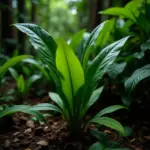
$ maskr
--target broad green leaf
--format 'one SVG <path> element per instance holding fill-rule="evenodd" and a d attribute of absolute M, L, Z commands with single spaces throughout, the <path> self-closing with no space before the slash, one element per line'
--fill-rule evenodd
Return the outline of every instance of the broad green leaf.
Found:
<path fill-rule="evenodd" d="M 133 0 L 129 2 L 128 2 L 124 8 L 127 9 L 132 12 L 132 15 L 133 13 L 136 18 L 140 13 L 139 9 L 138 9 L 140 5 L 143 1 L 144 0 Z"/>
<path fill-rule="evenodd" d="M 113 129 L 117 131 L 123 135 L 126 135 L 124 128 L 119 122 L 111 118 L 107 117 L 99 117 L 95 118 L 89 121 L 95 123 L 96 123 L 100 125 L 104 125 L 105 126 Z"/>
<path fill-rule="evenodd" d="M 29 89 L 33 83 L 40 79 L 41 77 L 41 75 L 35 74 L 36 75 L 32 75 L 27 81 L 26 79 L 25 87 L 25 91 L 29 90 Z"/>
<path fill-rule="evenodd" d="M 29 37 L 31 43 L 34 47 L 34 48 L 39 51 L 40 57 L 43 63 L 49 70 L 49 72 L 51 76 L 55 82 L 57 86 L 57 87 L 61 88 L 60 87 L 59 75 L 57 71 L 55 62 L 56 50 L 57 46 L 55 42 L 51 36 L 44 30 L 38 26 L 33 24 L 22 23 L 18 23 L 13 25 L 18 28 L 18 29 L 24 33 L 26 33 Z"/>
<path fill-rule="evenodd" d="M 82 114 L 82 116 L 84 116 L 87 110 L 97 101 L 101 94 L 103 90 L 103 87 L 101 87 L 97 89 L 93 92 L 89 101 L 87 101 L 87 103 L 84 108 Z"/>
<path fill-rule="evenodd" d="M 125 44 L 129 37 L 126 37 L 122 39 L 113 43 L 105 48 L 101 51 L 100 52 L 94 59 L 88 67 L 85 76 L 85 84 L 84 99 L 87 100 L 91 95 L 93 91 L 96 87 L 98 83 L 99 80 L 102 79 L 103 76 L 106 72 L 110 65 L 114 62 L 116 58 L 119 54 L 121 50 L 121 49 Z M 84 103 L 87 101 L 82 102 Z M 83 105 L 84 107 L 84 104 Z"/>
<path fill-rule="evenodd" d="M 60 112 L 61 114 L 61 110 L 56 106 L 52 104 L 46 103 L 40 103 L 42 104 L 38 104 L 30 107 L 29 110 L 36 111 L 49 111 L 47 110 L 51 111 Z"/>
<path fill-rule="evenodd" d="M 4 117 L 4 116 L 12 114 L 18 112 L 24 111 L 28 109 L 29 107 L 30 109 L 30 106 L 24 105 L 13 105 L 15 106 L 5 108 L 5 109 L 2 110 L 4 111 L 0 111 L 0 118 Z"/>
<path fill-rule="evenodd" d="M 44 68 L 45 67 L 41 65 L 44 65 L 34 59 L 30 58 L 26 58 L 28 59 L 24 59 L 23 62 L 27 63 L 32 64 L 42 72 L 45 77 L 49 80 L 50 80 L 50 78 L 47 72 Z"/>
<path fill-rule="evenodd" d="M 29 58 L 33 56 L 27 55 L 21 55 L 19 56 L 18 56 L 11 58 L 4 63 L 0 68 L 0 74 L 1 76 L 5 74 L 5 73 L 8 69 L 8 68 L 12 67 L 21 61 L 26 58 Z"/>
<path fill-rule="evenodd" d="M 111 36 L 111 33 L 113 30 L 115 22 L 115 19 L 111 19 L 113 20 L 107 20 L 105 24 L 98 37 L 96 41 L 96 46 L 100 47 L 101 49 L 105 47 L 103 46 L 107 46 L 105 45 L 108 44 L 110 36 Z"/>
<path fill-rule="evenodd" d="M 57 68 L 60 74 L 60 78 L 62 86 L 62 89 L 66 97 L 69 102 L 71 107 L 72 107 L 72 98 L 76 93 L 80 87 L 84 84 L 84 74 L 83 70 L 79 61 L 75 55 L 72 49 L 67 44 L 63 39 L 59 39 L 58 42 L 58 48 L 56 54 L 56 62 Z"/>
<path fill-rule="evenodd" d="M 88 107 L 92 106 L 98 99 L 100 96 L 102 92 L 104 87 L 101 87 L 97 89 L 92 93 L 90 100 L 88 102 Z"/>
<path fill-rule="evenodd" d="M 89 147 L 89 150 L 105 150 L 105 146 L 99 142 L 97 142 L 93 144 Z"/>
<path fill-rule="evenodd" d="M 96 115 L 94 118 L 96 117 L 100 117 L 107 114 L 114 112 L 121 109 L 126 109 L 126 107 L 119 105 L 112 105 L 114 106 L 110 106 L 108 107 L 103 109 L 97 114 Z"/>
<path fill-rule="evenodd" d="M 41 114 L 40 115 L 39 111 L 46 111 L 50 110 L 52 111 L 61 112 L 59 108 L 54 105 L 47 103 L 41 103 L 43 104 L 38 104 L 33 106 L 23 105 L 16 105 L 8 107 L 7 107 L 1 111 L 0 112 L 0 118 L 4 117 L 4 116 L 13 114 L 18 112 L 22 112 L 32 115 L 34 115 L 40 119 L 40 117 L 43 121 L 42 117 L 43 118 Z"/>
<path fill-rule="evenodd" d="M 24 79 L 22 75 L 20 75 L 17 80 L 17 87 L 20 93 L 24 93 L 25 89 L 25 83 Z"/>
<path fill-rule="evenodd" d="M 93 49 L 93 46 L 96 44 L 97 40 L 99 37 L 105 25 L 108 25 L 106 24 L 110 23 L 110 21 L 106 21 L 102 23 L 94 29 L 90 35 L 90 36 L 86 42 L 85 46 L 82 53 L 82 62 L 84 70 L 86 69 L 87 64 L 91 49 Z"/>
<path fill-rule="evenodd" d="M 84 32 L 85 34 L 85 29 L 84 29 L 80 31 L 75 34 L 71 39 L 70 46 L 73 50 L 75 53 L 78 47 L 81 42 L 81 41 L 83 38 Z"/>
<path fill-rule="evenodd" d="M 150 65 L 149 64 L 145 66 L 139 69 L 138 69 L 134 72 L 133 73 L 131 76 L 131 77 L 128 78 L 125 82 L 125 86 L 126 90 L 130 93 L 132 92 L 139 82 L 146 78 L 150 76 Z"/>
<path fill-rule="evenodd" d="M 136 22 L 136 19 L 133 14 L 129 9 L 118 7 L 113 7 L 109 8 L 100 12 L 102 14 L 111 15 L 123 17 L 129 19 L 130 19 L 134 22 Z"/>
<path fill-rule="evenodd" d="M 49 96 L 53 102 L 54 101 L 62 110 L 66 109 L 64 107 L 64 104 L 61 98 L 60 97 L 57 93 L 49 92 Z"/>
<path fill-rule="evenodd" d="M 83 36 L 83 38 L 76 51 L 76 54 L 78 58 L 80 61 L 81 63 L 83 59 L 83 53 L 85 49 L 85 46 L 90 36 L 90 33 L 86 32 L 85 32 Z"/>
<path fill-rule="evenodd" d="M 8 69 L 12 77 L 17 81 L 17 80 L 19 76 L 19 75 L 15 69 L 14 68 L 10 68 Z"/>
<path fill-rule="evenodd" d="M 115 79 L 118 75 L 122 73 L 127 65 L 127 63 L 125 62 L 121 62 L 123 63 L 114 63 L 108 68 L 107 72 L 109 76 L 113 79 Z"/>

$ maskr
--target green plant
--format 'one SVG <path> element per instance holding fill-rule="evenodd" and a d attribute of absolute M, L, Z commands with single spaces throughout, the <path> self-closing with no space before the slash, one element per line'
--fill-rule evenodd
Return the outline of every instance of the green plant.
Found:
<path fill-rule="evenodd" d="M 34 47 L 39 52 L 41 60 L 46 67 L 48 68 L 51 78 L 55 81 L 57 89 L 58 94 L 54 93 L 49 94 L 51 98 L 58 106 L 52 105 L 50 106 L 57 108 L 53 111 L 59 111 L 64 117 L 68 123 L 69 128 L 72 134 L 76 134 L 80 133 L 82 121 L 88 110 L 98 99 L 102 91 L 103 87 L 96 89 L 100 81 L 110 65 L 114 62 L 119 53 L 129 37 L 126 37 L 120 40 L 115 42 L 101 50 L 97 56 L 92 60 L 90 64 L 88 62 L 91 50 L 96 43 L 98 39 L 101 34 L 103 28 L 107 22 L 107 21 L 98 26 L 90 35 L 88 39 L 84 42 L 83 46 L 80 50 L 77 57 L 72 49 L 63 39 L 59 38 L 56 43 L 52 37 L 45 31 L 36 25 L 30 24 L 15 24 L 14 26 L 20 30 L 28 35 L 31 43 Z M 117 121 L 113 119 L 108 117 L 103 116 L 125 107 L 118 105 L 114 105 L 116 106 L 111 106 L 102 110 L 85 125 L 95 123 L 109 127 L 116 130 L 122 134 L 122 136 L 126 134 L 124 129 L 122 125 Z"/>
<path fill-rule="evenodd" d="M 8 71 L 9 67 L 11 67 L 15 65 L 24 59 L 27 58 L 32 57 L 28 55 L 20 55 L 22 56 L 18 56 L 8 59 L 8 58 L 2 63 L 1 61 L 0 72 L 0 86 L 1 86 L 3 85 L 5 80 L 5 76 L 4 76 L 7 71 Z M 9 91 L 6 92 L 5 90 L 3 93 L 3 90 L 0 94 L 0 101 L 3 102 L 9 101 L 13 99 L 12 98 L 11 93 L 14 91 L 10 90 L 12 91 L 9 90 Z M 7 57 L 4 57 L 2 54 L 2 58 L 5 58 Z"/>
<path fill-rule="evenodd" d="M 7 97 L 2 97 L 2 94 L 1 97 L 1 102 L 2 102 L 0 106 L 0 118 L 4 117 L 8 115 L 11 115 L 17 112 L 22 112 L 27 113 L 36 117 L 37 118 L 39 119 L 37 120 L 45 121 L 44 117 L 43 116 L 39 111 L 42 110 L 49 110 L 54 109 L 56 108 L 50 105 L 52 104 L 39 104 L 34 106 L 20 105 L 9 105 L 5 103 L 8 99 L 9 101 L 9 97 L 5 96 Z M 32 56 L 26 55 L 19 55 L 21 56 L 16 56 L 9 59 L 1 66 L 0 67 L 0 86 L 2 86 L 3 81 L 5 73 L 7 72 L 10 67 L 12 67 L 21 61 L 26 58 L 30 58 Z M 30 83 L 29 84 L 30 86 Z M 57 112 L 57 109 L 56 110 Z"/>
<path fill-rule="evenodd" d="M 35 70 L 37 70 L 37 69 L 41 72 L 44 77 L 45 78 L 47 79 L 45 80 L 51 80 L 50 76 L 48 75 L 48 71 L 46 69 L 45 65 L 42 65 L 44 64 L 39 61 L 32 58 L 28 58 L 26 59 L 25 59 L 21 62 L 28 63 L 30 65 L 34 66 Z M 33 71 L 33 68 L 32 69 Z"/>
<path fill-rule="evenodd" d="M 9 71 L 13 78 L 16 80 L 18 93 L 19 99 L 23 100 L 25 95 L 29 90 L 29 89 L 32 85 L 32 84 L 41 78 L 41 76 L 42 75 L 38 74 L 33 75 L 25 80 L 23 76 L 24 75 L 19 75 L 15 69 L 13 68 L 9 68 Z"/>
<path fill-rule="evenodd" d="M 138 69 L 134 71 L 132 75 L 130 75 L 132 76 L 128 78 L 125 82 L 125 87 L 129 94 L 131 94 L 137 85 L 139 83 L 143 80 L 149 77 L 150 77 L 150 64 L 146 65 L 145 66 Z"/>
<path fill-rule="evenodd" d="M 91 130 L 90 132 L 93 137 L 97 140 L 98 140 L 96 143 L 92 144 L 89 148 L 89 150 L 130 150 L 127 148 L 120 148 L 120 143 L 118 142 L 109 140 L 107 134 L 97 130 Z"/>
<path fill-rule="evenodd" d="M 12 67 L 24 59 L 27 58 L 32 57 L 28 55 L 19 55 L 21 56 L 16 56 L 7 60 L 1 67 L 0 65 L 0 77 L 2 78 L 6 72 L 7 72 L 10 67 Z"/>
<path fill-rule="evenodd" d="M 150 64 L 149 52 L 150 46 L 150 25 L 149 27 L 150 21 L 150 1 L 148 0 L 133 0 L 129 2 L 123 7 L 115 7 L 109 8 L 100 12 L 102 14 L 115 16 L 116 18 L 115 17 L 116 22 L 112 31 L 112 39 L 116 40 L 128 35 L 133 35 L 133 37 L 124 48 L 119 55 L 114 63 L 110 67 L 107 71 L 107 73 L 109 76 L 108 80 L 109 86 L 115 85 L 117 91 L 112 91 L 112 93 L 119 93 L 122 98 L 122 102 L 128 107 L 131 105 L 132 101 L 131 94 L 133 90 L 137 83 L 138 83 L 143 79 L 148 76 L 145 72 L 148 71 L 147 65 Z M 136 68 L 142 68 L 140 69 L 136 70 L 138 69 Z"/>

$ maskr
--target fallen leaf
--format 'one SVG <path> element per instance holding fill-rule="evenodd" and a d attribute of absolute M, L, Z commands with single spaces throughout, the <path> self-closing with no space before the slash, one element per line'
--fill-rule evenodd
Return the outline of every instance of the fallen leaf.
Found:
<path fill-rule="evenodd" d="M 40 140 L 42 141 L 37 142 L 37 145 L 43 146 L 47 146 L 48 144 L 49 143 L 44 140 Z"/>

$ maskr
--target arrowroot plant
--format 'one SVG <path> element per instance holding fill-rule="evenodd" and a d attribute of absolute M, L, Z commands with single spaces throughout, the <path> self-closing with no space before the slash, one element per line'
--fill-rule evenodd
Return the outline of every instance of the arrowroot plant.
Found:
<path fill-rule="evenodd" d="M 28 92 L 31 87 L 33 83 L 40 79 L 41 79 L 42 76 L 39 74 L 35 74 L 31 76 L 27 79 L 25 80 L 23 75 L 19 75 L 17 71 L 13 68 L 9 68 L 9 71 L 12 77 L 16 80 L 17 92 L 18 97 L 20 101 L 23 101 L 27 92 Z"/>
<path fill-rule="evenodd" d="M 39 120 L 45 122 L 45 120 L 43 116 L 40 112 L 42 110 L 51 110 L 52 108 L 56 110 L 57 111 L 55 108 L 56 107 L 51 107 L 51 104 L 46 104 L 48 103 L 42 104 L 38 104 L 33 106 L 23 105 L 9 105 L 4 102 L 8 99 L 8 96 L 2 97 L 4 95 L 1 95 L 3 93 L 0 93 L 0 97 L 1 102 L 0 107 L 0 119 L 6 116 L 11 115 L 18 112 L 23 112 L 34 116 Z M 28 59 L 32 57 L 29 55 L 19 55 L 21 56 L 16 56 L 9 59 L 4 63 L 0 67 L 0 86 L 2 86 L 3 82 L 2 84 L 2 79 L 3 79 L 5 74 L 9 69 L 10 68 L 21 62 L 23 60 L 28 58 Z M 28 85 L 29 87 L 32 82 L 33 80 L 34 79 L 30 78 L 27 85 Z"/>
<path fill-rule="evenodd" d="M 86 40 L 82 40 L 83 33 L 76 36 L 76 40 L 71 40 L 70 45 L 60 38 L 55 42 L 53 38 L 47 32 L 36 25 L 23 23 L 24 24 L 14 24 L 18 29 L 28 35 L 31 43 L 34 47 L 39 52 L 41 60 L 46 67 L 49 71 L 49 75 L 55 82 L 57 89 L 58 94 L 51 92 L 49 94 L 50 98 L 57 104 L 55 105 L 50 105 L 52 111 L 60 112 L 68 123 L 68 128 L 72 134 L 80 134 L 82 130 L 81 129 L 83 118 L 86 114 L 88 110 L 98 99 L 103 89 L 104 86 L 97 88 L 98 84 L 107 70 L 109 66 L 113 63 L 120 52 L 122 47 L 124 46 L 129 37 L 122 38 L 121 40 L 115 42 L 101 50 L 97 56 L 89 63 L 88 62 L 91 50 L 95 47 L 101 34 L 105 25 L 110 23 L 110 21 L 106 21 L 93 30 L 93 31 L 90 35 Z M 103 116 L 125 107 L 119 105 L 115 105 L 106 108 L 97 113 L 92 119 L 85 124 L 86 126 L 93 123 L 106 126 L 116 130 L 123 135 L 126 134 L 123 126 L 117 121 L 109 117 Z M 72 50 L 72 45 L 77 48 Z M 75 44 L 81 45 L 79 46 Z"/>

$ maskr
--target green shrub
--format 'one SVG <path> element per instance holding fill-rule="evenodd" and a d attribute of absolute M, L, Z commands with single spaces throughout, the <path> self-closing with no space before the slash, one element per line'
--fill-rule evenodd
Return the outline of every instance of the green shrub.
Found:
<path fill-rule="evenodd" d="M 82 40 L 80 36 L 84 35 L 79 33 L 77 39 L 81 39 L 82 46 L 80 45 L 78 49 L 72 49 L 70 45 L 73 45 L 73 47 L 78 47 L 76 44 L 80 43 L 75 40 L 71 41 L 69 46 L 64 40 L 60 38 L 55 42 L 53 38 L 45 31 L 38 26 L 33 24 L 14 24 L 18 29 L 28 35 L 31 43 L 34 47 L 39 52 L 41 60 L 46 67 L 49 71 L 50 77 L 55 81 L 57 89 L 58 94 L 54 93 L 49 93 L 51 99 L 55 102 L 57 106 L 51 104 L 51 110 L 60 112 L 64 117 L 68 123 L 69 128 L 72 134 L 76 134 L 80 133 L 82 121 L 88 110 L 97 100 L 101 94 L 103 86 L 97 89 L 98 84 L 107 70 L 109 66 L 113 63 L 124 45 L 129 37 L 126 37 L 109 45 L 99 52 L 99 53 L 89 64 L 88 62 L 91 50 L 95 45 L 98 41 L 101 34 L 101 32 L 104 36 L 103 29 L 107 23 L 108 25 L 110 21 L 106 21 L 93 30 L 93 31 L 90 35 L 86 40 Z M 116 130 L 122 134 L 122 136 L 126 134 L 124 129 L 122 125 L 117 121 L 113 119 L 108 117 L 103 116 L 125 107 L 118 105 L 114 105 L 116 106 L 111 106 L 102 110 L 85 125 L 95 123 L 109 127 Z"/>

